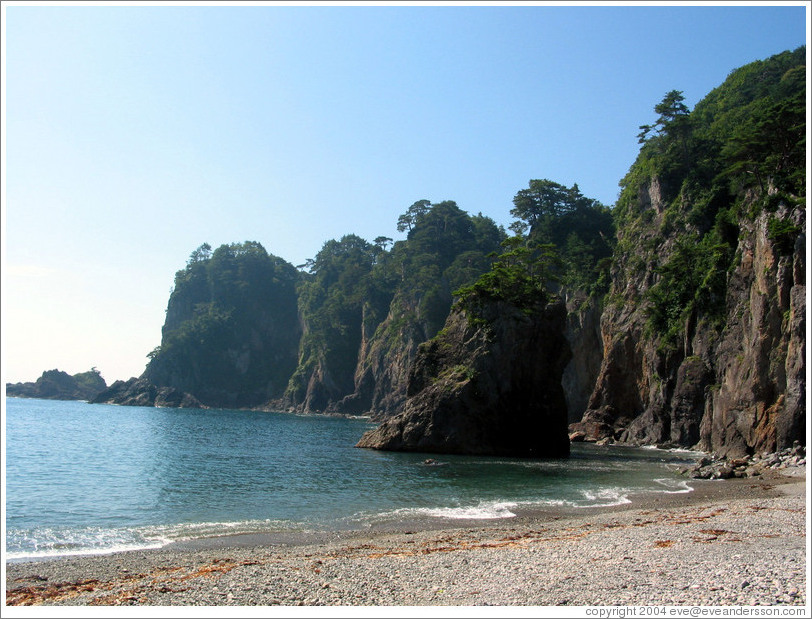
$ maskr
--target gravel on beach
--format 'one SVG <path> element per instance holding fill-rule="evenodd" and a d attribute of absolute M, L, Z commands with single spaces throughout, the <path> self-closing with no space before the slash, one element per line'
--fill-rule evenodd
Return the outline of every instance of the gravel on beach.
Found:
<path fill-rule="evenodd" d="M 694 492 L 646 497 L 615 508 L 529 513 L 497 521 L 445 521 L 443 529 L 402 525 L 388 529 L 336 533 L 317 539 L 251 541 L 224 538 L 154 550 L 6 564 L 6 605 L 178 605 L 193 606 L 250 605 L 313 606 L 540 606 L 681 605 L 700 606 L 807 605 L 806 468 L 756 478 L 693 482 Z"/>

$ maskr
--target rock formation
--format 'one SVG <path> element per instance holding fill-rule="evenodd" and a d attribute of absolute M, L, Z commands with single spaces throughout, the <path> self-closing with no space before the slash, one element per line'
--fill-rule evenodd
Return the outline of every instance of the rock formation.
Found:
<path fill-rule="evenodd" d="M 397 295 L 392 301 L 386 319 L 370 334 L 363 334 L 355 376 L 355 387 L 353 392 L 329 407 L 328 411 L 346 414 L 368 414 L 372 419 L 383 420 L 400 412 L 406 399 L 410 368 L 420 345 L 433 335 L 432 329 L 421 316 L 418 302 L 409 295 Z"/>
<path fill-rule="evenodd" d="M 569 422 L 579 422 L 586 409 L 600 371 L 603 357 L 603 349 L 600 326 L 601 306 L 597 299 L 586 295 L 578 291 L 569 291 L 567 295 L 566 305 L 567 313 L 566 336 L 572 352 L 572 358 L 565 368 L 562 378 L 562 385 L 566 398 Z"/>
<path fill-rule="evenodd" d="M 57 369 L 46 371 L 35 382 L 6 384 L 6 396 L 60 400 L 91 400 L 107 387 L 106 383 L 97 370 L 94 368 L 87 372 L 71 375 Z"/>
<path fill-rule="evenodd" d="M 402 412 L 364 435 L 356 446 L 389 450 L 531 457 L 563 457 L 569 454 L 566 406 L 561 380 L 564 367 L 571 358 L 564 332 L 566 315 L 564 304 L 559 301 L 542 308 L 532 317 L 505 302 L 493 303 L 482 312 L 487 326 L 472 326 L 464 311 L 452 311 L 443 330 L 434 338 L 420 347 L 409 375 L 406 401 Z"/>
<path fill-rule="evenodd" d="M 141 379 L 111 385 L 107 401 L 144 405 L 258 407 L 309 413 L 368 414 L 383 425 L 363 438 L 360 446 L 442 452 L 559 455 L 565 452 L 561 419 L 570 422 L 571 439 L 696 447 L 733 458 L 783 449 L 805 438 L 805 256 L 805 48 L 741 67 L 689 112 L 679 91 L 670 91 L 654 111 L 661 115 L 653 125 L 642 125 L 640 154 L 622 181 L 618 203 L 611 209 L 583 196 L 578 188 L 536 179 L 514 197 L 517 230 L 529 230 L 527 236 L 510 237 L 486 216 L 469 216 L 452 202 L 417 201 L 397 223 L 409 236 L 385 251 L 390 239 L 380 236 L 373 245 L 352 234 L 328 243 L 302 273 L 254 243 L 197 249 L 176 277 L 160 345 Z M 566 301 L 549 308 L 510 307 L 503 295 L 485 310 L 487 328 L 467 320 L 463 310 L 447 313 L 463 289 L 494 267 L 493 257 L 507 242 L 512 248 L 503 270 L 525 253 L 554 251 L 560 260 L 530 270 L 538 277 L 552 275 Z"/>
<path fill-rule="evenodd" d="M 194 251 L 185 269 L 176 272 L 175 286 L 169 298 L 161 343 L 149 356 L 150 362 L 140 379 L 117 383 L 94 401 L 143 406 L 207 406 L 229 408 L 252 408 L 281 395 L 295 367 L 300 334 L 295 287 L 298 275 L 294 267 L 280 258 L 268 254 L 259 243 L 248 242 L 241 244 L 223 245 L 214 251 L 206 244 Z"/>
<path fill-rule="evenodd" d="M 654 125 L 642 126 L 640 154 L 621 184 L 622 190 L 614 211 L 618 235 L 611 274 L 612 284 L 601 320 L 603 363 L 583 419 L 572 426 L 573 434 L 588 440 L 610 439 L 633 443 L 669 443 L 698 448 L 734 458 L 784 449 L 805 438 L 805 303 L 806 79 L 804 47 L 738 68 L 689 112 L 678 91 L 670 92 L 654 110 L 661 114 Z"/>
<path fill-rule="evenodd" d="M 92 399 L 90 403 L 100 403 L 115 404 L 127 406 L 134 406 L 184 408 L 207 408 L 192 395 L 171 387 L 158 387 L 145 378 L 132 378 L 126 381 L 116 381 L 108 388 Z"/>

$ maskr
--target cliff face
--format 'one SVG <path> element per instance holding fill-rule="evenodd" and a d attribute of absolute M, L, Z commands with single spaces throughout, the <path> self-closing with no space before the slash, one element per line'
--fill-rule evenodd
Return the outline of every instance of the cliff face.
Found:
<path fill-rule="evenodd" d="M 361 320 L 357 319 L 344 331 L 344 337 L 334 337 L 331 342 L 332 347 L 312 348 L 300 354 L 300 362 L 290 379 L 283 398 L 279 401 L 270 405 L 286 410 L 293 410 L 305 414 L 328 412 L 334 406 L 336 401 L 340 401 L 354 390 L 353 373 L 360 344 Z M 307 343 L 310 337 L 311 327 L 305 319 L 302 323 L 302 341 Z"/>
<path fill-rule="evenodd" d="M 565 334 L 573 356 L 563 371 L 562 382 L 567 405 L 569 423 L 580 421 L 587 407 L 598 376 L 600 372 L 603 355 L 603 348 L 600 329 L 601 305 L 594 297 L 589 297 L 579 292 L 567 293 L 566 305 L 567 315 Z"/>
<path fill-rule="evenodd" d="M 661 337 L 648 330 L 649 292 L 658 280 L 658 265 L 666 264 L 676 251 L 677 235 L 662 235 L 663 219 L 667 216 L 659 182 L 654 179 L 641 191 L 637 205 L 648 224 L 623 233 L 634 236 L 636 251 L 616 254 L 612 294 L 601 319 L 603 362 L 583 419 L 570 428 L 584 433 L 589 441 L 609 437 L 620 441 L 645 444 L 664 443 L 692 446 L 730 456 L 779 450 L 804 437 L 805 416 L 805 233 L 798 234 L 789 247 L 770 234 L 771 221 L 789 222 L 799 230 L 805 229 L 805 212 L 781 203 L 775 212 L 764 211 L 753 219 L 741 218 L 735 256 L 728 272 L 721 329 L 699 311 L 686 317 L 681 339 L 675 346 L 663 348 Z M 656 257 L 640 248 L 656 247 Z"/>
<path fill-rule="evenodd" d="M 786 448 L 795 440 L 805 441 L 805 308 L 806 79 L 804 47 L 738 68 L 689 112 L 679 91 L 669 92 L 655 110 L 660 116 L 654 124 L 642 126 L 640 154 L 620 184 L 622 190 L 614 211 L 618 234 L 612 269 L 612 286 L 601 321 L 604 356 L 601 370 L 582 421 L 572 426 L 589 440 L 605 437 L 636 443 L 673 443 L 735 456 Z"/>
<path fill-rule="evenodd" d="M 331 406 L 329 410 L 344 414 L 367 414 L 375 420 L 381 420 L 400 412 L 405 401 L 410 368 L 420 344 L 428 340 L 436 331 L 421 317 L 419 296 L 398 293 L 392 301 L 385 319 L 370 332 L 365 330 L 362 337 L 354 379 L 354 388 L 352 392 Z"/>
<path fill-rule="evenodd" d="M 561 383 L 563 370 L 571 356 L 564 332 L 566 311 L 562 302 L 551 304 L 531 317 L 507 303 L 498 302 L 485 309 L 482 314 L 488 326 L 472 326 L 464 312 L 453 310 L 440 334 L 420 347 L 409 374 L 406 400 L 402 412 L 364 435 L 357 446 L 385 450 L 533 457 L 561 457 L 569 454 L 569 442 L 566 431 L 566 404 Z"/>
<path fill-rule="evenodd" d="M 803 439 L 805 431 L 805 332 L 806 310 L 805 271 L 805 234 L 799 234 L 790 252 L 782 256 L 779 244 L 769 238 L 769 222 L 776 217 L 792 222 L 801 229 L 805 229 L 805 212 L 799 208 L 790 211 L 783 206 L 775 215 L 763 213 L 744 230 L 739 245 L 740 263 L 730 277 L 728 304 L 728 325 L 716 349 L 713 388 L 700 427 L 700 447 L 713 451 L 730 452 L 735 455 L 747 452 L 769 452 L 791 446 L 794 439 Z"/>
<path fill-rule="evenodd" d="M 165 388 L 189 394 L 204 405 L 226 407 L 249 407 L 258 405 L 280 395 L 296 364 L 296 354 L 300 333 L 297 315 L 295 285 L 298 275 L 294 267 L 283 260 L 268 254 L 258 242 L 220 247 L 209 256 L 192 261 L 176 275 L 175 288 L 169 299 L 161 346 L 154 354 L 142 378 L 159 388 Z"/>

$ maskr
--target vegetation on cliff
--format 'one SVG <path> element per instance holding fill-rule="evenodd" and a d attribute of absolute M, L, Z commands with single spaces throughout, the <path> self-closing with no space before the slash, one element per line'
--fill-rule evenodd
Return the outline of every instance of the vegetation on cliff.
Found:
<path fill-rule="evenodd" d="M 612 210 L 598 201 L 584 196 L 576 183 L 569 188 L 548 179 L 530 181 L 528 188 L 520 190 L 513 199 L 514 208 L 510 211 L 516 220 L 510 227 L 520 235 L 527 231 L 527 245 L 536 248 L 545 248 L 541 253 L 549 256 L 551 280 L 570 290 L 580 290 L 592 296 L 601 296 L 609 290 L 609 268 L 615 241 L 615 227 Z"/>
<path fill-rule="evenodd" d="M 220 406 L 254 406 L 281 394 L 296 365 L 296 349 L 299 339 L 296 286 L 299 275 L 293 266 L 280 258 L 268 254 L 258 242 L 222 245 L 214 251 L 206 243 L 193 252 L 185 268 L 176 273 L 174 288 L 169 300 L 161 345 L 150 353 L 144 377 L 159 387 L 171 387 L 192 394 L 205 404 Z"/>
<path fill-rule="evenodd" d="M 798 409 L 804 406 L 804 255 L 806 167 L 805 48 L 743 66 L 690 110 L 680 90 L 670 90 L 654 108 L 655 120 L 640 127 L 640 155 L 620 183 L 621 193 L 613 209 L 583 195 L 576 183 L 569 187 L 548 179 L 533 179 L 513 197 L 511 237 L 489 217 L 468 214 L 451 201 L 416 200 L 396 221 L 404 241 L 381 236 L 370 242 L 352 234 L 325 243 L 319 254 L 297 269 L 251 242 L 219 247 L 201 246 L 177 275 L 159 348 L 153 351 L 144 379 L 160 387 L 190 394 L 204 405 L 279 406 L 310 412 L 396 412 L 406 398 L 406 382 L 419 345 L 446 336 L 441 330 L 453 308 L 469 320 L 469 329 L 485 325 L 496 304 L 531 319 L 557 295 L 574 302 L 569 316 L 592 316 L 591 323 L 568 319 L 568 343 L 576 350 L 578 329 L 591 331 L 589 348 L 598 349 L 600 371 L 584 370 L 574 383 L 595 385 L 585 418 L 603 435 L 643 442 L 673 441 L 686 445 L 737 430 L 741 444 L 758 450 L 799 435 Z M 462 359 L 447 368 L 454 376 L 471 378 Z M 735 391 L 733 384 L 748 385 L 752 394 Z M 136 398 L 139 385 L 127 386 Z"/>
<path fill-rule="evenodd" d="M 530 180 L 529 188 L 520 190 L 514 198 L 511 213 L 516 219 L 510 227 L 516 235 L 502 241 L 502 254 L 492 254 L 491 268 L 470 285 L 460 287 L 455 293 L 459 307 L 464 310 L 472 324 L 483 324 L 482 311 L 485 306 L 497 301 L 506 303 L 529 315 L 545 305 L 552 294 L 562 290 L 579 291 L 588 296 L 602 297 L 608 290 L 608 273 L 613 247 L 614 228 L 611 210 L 595 200 L 583 196 L 576 184 L 569 188 L 548 179 Z"/>
<path fill-rule="evenodd" d="M 669 442 L 737 455 L 774 450 L 803 439 L 805 423 L 805 202 L 806 168 L 805 47 L 739 68 L 690 111 L 680 91 L 670 91 L 655 108 L 656 122 L 641 126 L 639 156 L 621 183 L 621 192 L 614 214 L 619 237 L 613 257 L 611 293 L 601 320 L 605 357 L 582 422 L 574 425 L 588 437 L 648 443 Z"/>
<path fill-rule="evenodd" d="M 779 204 L 805 205 L 805 135 L 805 47 L 739 68 L 689 112 L 681 92 L 671 90 L 654 109 L 659 116 L 653 124 L 641 126 L 640 140 L 642 145 L 638 158 L 620 184 L 622 189 L 614 214 L 620 235 L 618 253 L 636 255 L 641 269 L 652 265 L 658 279 L 641 302 L 648 303 L 648 332 L 660 337 L 663 348 L 675 348 L 688 326 L 702 317 L 721 331 L 725 324 L 727 273 L 734 264 L 739 232 L 743 221 L 751 221 L 763 210 L 774 212 Z M 644 247 L 636 247 L 641 229 L 647 227 L 657 214 L 656 209 L 641 208 L 640 196 L 654 179 L 658 183 L 663 211 L 657 236 L 650 236 Z M 782 252 L 788 253 L 800 229 L 787 220 L 774 217 L 770 238 Z M 679 240 L 671 252 L 662 252 L 661 241 L 668 236 Z"/>
<path fill-rule="evenodd" d="M 492 220 L 481 215 L 471 216 L 450 200 L 434 204 L 426 200 L 418 200 L 398 220 L 399 230 L 408 232 L 406 240 L 396 242 L 388 251 L 392 239 L 380 236 L 370 243 L 354 235 L 327 242 L 314 260 L 309 262 L 298 289 L 300 314 L 304 330 L 299 355 L 299 364 L 288 385 L 283 405 L 313 411 L 324 411 L 353 396 L 369 405 L 369 394 L 359 394 L 359 367 L 373 347 L 389 352 L 400 346 L 409 346 L 402 341 L 405 334 L 423 341 L 439 330 L 450 310 L 453 289 L 470 281 L 489 267 L 488 256 L 505 236 Z"/>
<path fill-rule="evenodd" d="M 433 338 L 420 346 L 409 373 L 407 397 L 401 412 L 383 421 L 379 427 L 364 434 L 357 446 L 384 450 L 489 455 L 537 458 L 564 457 L 569 454 L 566 404 L 560 377 L 571 353 L 564 336 L 565 308 L 560 301 L 538 306 L 531 316 L 509 302 L 492 298 L 478 305 L 479 321 L 473 325 L 460 305 L 455 306 L 441 331 Z"/>

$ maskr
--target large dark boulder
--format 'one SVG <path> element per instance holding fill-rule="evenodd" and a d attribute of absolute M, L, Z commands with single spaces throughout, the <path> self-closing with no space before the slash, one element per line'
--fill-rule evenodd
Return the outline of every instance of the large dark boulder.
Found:
<path fill-rule="evenodd" d="M 451 313 L 442 331 L 433 339 L 420 346 L 410 371 L 406 401 L 402 412 L 363 436 L 356 446 L 382 450 L 526 457 L 566 457 L 569 453 L 566 403 L 561 383 L 562 373 L 571 355 L 565 335 L 566 311 L 563 302 L 557 301 L 530 313 L 503 302 L 495 302 L 482 309 L 478 320 L 472 322 L 464 311 L 456 310 Z"/>

